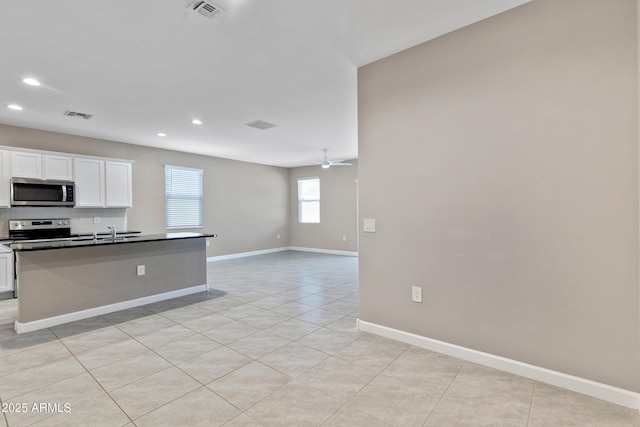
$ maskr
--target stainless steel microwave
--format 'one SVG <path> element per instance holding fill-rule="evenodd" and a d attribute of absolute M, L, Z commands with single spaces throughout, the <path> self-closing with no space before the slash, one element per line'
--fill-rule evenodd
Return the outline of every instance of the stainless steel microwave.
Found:
<path fill-rule="evenodd" d="M 75 206 L 75 187 L 74 183 L 69 181 L 49 180 L 44 180 L 20 178 L 12 178 L 11 183 L 11 206 L 62 206 L 71 207 Z"/>

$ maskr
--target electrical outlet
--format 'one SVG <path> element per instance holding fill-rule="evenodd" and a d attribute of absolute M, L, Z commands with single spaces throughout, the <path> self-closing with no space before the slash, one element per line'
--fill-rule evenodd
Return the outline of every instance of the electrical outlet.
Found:
<path fill-rule="evenodd" d="M 277 239 L 280 240 L 281 239 L 281 235 L 279 234 L 277 234 Z"/>
<path fill-rule="evenodd" d="M 415 302 L 422 303 L 422 289 L 421 287 L 413 286 L 412 289 L 412 301 Z"/>
<path fill-rule="evenodd" d="M 146 272 L 145 271 L 145 265 L 138 265 L 137 268 L 137 276 L 144 276 Z"/>
<path fill-rule="evenodd" d="M 206 246 L 209 247 L 211 246 L 211 241 L 207 239 L 206 242 Z"/>
<path fill-rule="evenodd" d="M 93 217 L 93 223 L 96 224 L 100 223 L 100 217 Z"/>
<path fill-rule="evenodd" d="M 347 238 L 344 234 L 342 237 L 342 241 L 345 242 L 347 241 Z"/>

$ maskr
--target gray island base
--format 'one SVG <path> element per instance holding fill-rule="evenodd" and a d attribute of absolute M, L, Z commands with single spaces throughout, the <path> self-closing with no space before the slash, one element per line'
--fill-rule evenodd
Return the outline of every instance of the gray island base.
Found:
<path fill-rule="evenodd" d="M 213 235 L 194 233 L 175 233 L 173 234 L 141 236 L 124 240 L 103 241 L 65 242 L 54 244 L 32 244 L 12 245 L 16 256 L 18 315 L 15 327 L 17 333 L 28 332 L 125 309 L 207 290 L 206 259 L 206 238 Z"/>

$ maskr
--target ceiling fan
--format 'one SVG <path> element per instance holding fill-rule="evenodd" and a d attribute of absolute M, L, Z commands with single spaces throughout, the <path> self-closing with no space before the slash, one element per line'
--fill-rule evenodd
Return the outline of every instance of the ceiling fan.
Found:
<path fill-rule="evenodd" d="M 326 169 L 332 166 L 349 166 L 353 164 L 349 163 L 345 163 L 344 160 L 329 160 L 327 153 L 328 149 L 324 148 L 326 149 L 323 149 L 324 154 L 323 159 L 321 163 L 321 167 Z"/>

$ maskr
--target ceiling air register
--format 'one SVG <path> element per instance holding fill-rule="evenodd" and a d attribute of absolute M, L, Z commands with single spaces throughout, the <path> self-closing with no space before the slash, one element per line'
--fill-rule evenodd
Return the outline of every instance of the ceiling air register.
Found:
<path fill-rule="evenodd" d="M 209 19 L 213 19 L 220 15 L 224 10 L 210 1 L 195 0 L 187 5 L 188 8 L 196 12 Z"/>

